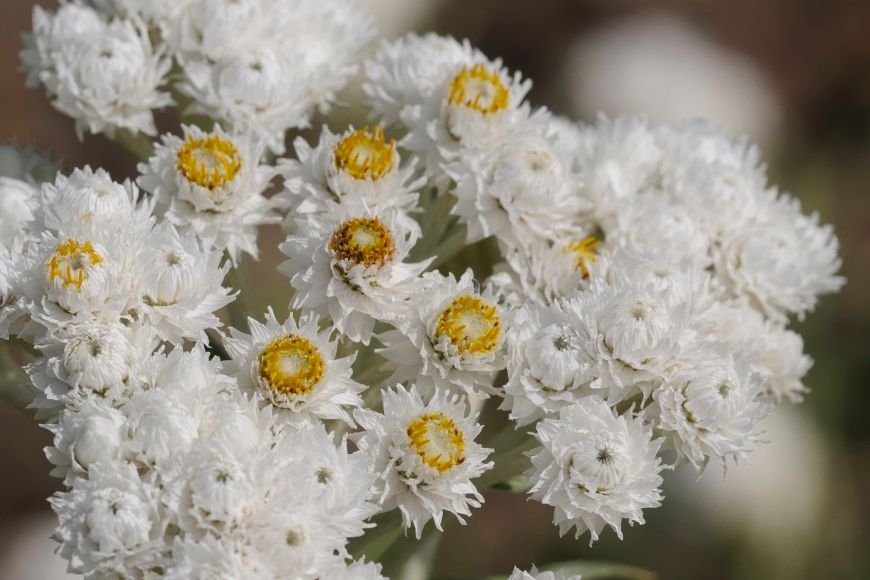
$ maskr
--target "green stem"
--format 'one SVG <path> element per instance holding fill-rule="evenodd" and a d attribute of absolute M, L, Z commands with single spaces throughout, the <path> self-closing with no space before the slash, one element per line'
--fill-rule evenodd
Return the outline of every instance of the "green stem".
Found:
<path fill-rule="evenodd" d="M 0 364 L 0 400 L 4 401 L 24 414 L 32 417 L 34 413 L 27 408 L 32 401 L 32 397 L 25 386 L 29 379 L 21 366 L 21 362 L 15 356 L 12 351 L 14 347 L 10 344 L 6 344 L 0 350 L 2 354 L 2 364 Z"/>
<path fill-rule="evenodd" d="M 250 308 L 253 298 L 252 290 L 244 255 L 241 255 L 237 263 L 234 263 L 227 276 L 230 286 L 238 290 L 239 294 L 234 301 L 227 306 L 227 311 L 229 319 L 230 325 L 240 330 L 247 330 L 247 317 L 254 314 L 253 310 Z"/>
<path fill-rule="evenodd" d="M 148 136 L 140 132 L 133 133 L 125 129 L 119 129 L 113 135 L 112 140 L 118 144 L 129 153 L 138 161 L 143 162 L 147 160 L 151 155 L 153 151 L 153 142 Z"/>

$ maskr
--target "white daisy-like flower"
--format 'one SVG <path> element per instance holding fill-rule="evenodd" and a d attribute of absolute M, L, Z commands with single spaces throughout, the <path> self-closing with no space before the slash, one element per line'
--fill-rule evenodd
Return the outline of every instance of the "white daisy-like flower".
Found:
<path fill-rule="evenodd" d="M 107 23 L 90 7 L 76 2 L 62 5 L 54 15 L 38 7 L 34 8 L 32 37 L 26 41 L 27 47 L 21 56 L 28 71 L 30 85 L 43 84 L 52 99 L 52 106 L 76 120 L 76 130 L 80 138 L 84 132 L 113 134 L 119 129 L 150 134 L 156 133 L 152 110 L 173 103 L 169 94 L 160 90 L 170 69 L 171 61 L 152 46 L 146 25 L 140 20 L 113 20 Z"/>
<path fill-rule="evenodd" d="M 250 555 L 243 552 L 244 545 L 240 540 L 223 536 L 218 537 L 207 534 L 196 540 L 189 535 L 175 537 L 171 547 L 171 555 L 168 559 L 163 577 L 166 580 L 206 580 L 243 578 L 253 580 L 272 580 L 273 576 L 267 574 L 260 563 Z"/>
<path fill-rule="evenodd" d="M 459 161 L 447 169 L 457 183 L 454 193 L 458 200 L 452 211 L 467 228 L 467 239 L 469 243 L 494 235 L 502 247 L 527 249 L 537 240 L 561 240 L 566 242 L 575 235 L 581 224 L 581 214 L 588 209 L 588 203 L 580 195 L 581 177 L 573 171 L 571 153 L 561 149 L 546 114 L 540 114 L 529 120 L 497 146 L 470 150 L 461 156 Z"/>
<path fill-rule="evenodd" d="M 38 189 L 26 181 L 5 177 L 0 177 L 0 246 L 4 246 L 8 250 L 16 239 L 22 239 L 26 237 L 37 209 Z"/>
<path fill-rule="evenodd" d="M 112 462 L 108 464 L 98 463 L 90 466 L 89 477 L 76 479 L 69 491 L 56 494 L 48 500 L 58 517 L 59 523 L 55 536 L 60 543 L 59 554 L 69 561 L 70 571 L 86 575 L 108 577 L 137 577 L 136 571 L 159 565 L 166 519 L 160 512 L 157 487 L 141 479 L 135 467 L 127 463 Z"/>
<path fill-rule="evenodd" d="M 145 250 L 138 255 L 137 288 L 141 296 L 141 303 L 136 307 L 154 328 L 162 339 L 179 343 L 185 340 L 205 340 L 205 329 L 221 327 L 221 322 L 214 313 L 234 300 L 237 294 L 221 285 L 229 267 L 228 263 L 221 264 L 222 252 L 205 248 L 192 232 L 179 233 L 175 227 L 168 223 L 163 223 L 154 230 L 147 240 Z"/>
<path fill-rule="evenodd" d="M 560 410 L 595 392 L 589 388 L 597 379 L 596 361 L 588 347 L 591 338 L 585 333 L 589 330 L 571 310 L 563 310 L 557 306 L 549 307 L 528 304 L 512 313 L 506 339 L 507 351 L 507 382 L 504 386 L 505 401 L 502 407 L 510 411 L 510 416 L 520 427 L 545 416 L 558 415 Z"/>
<path fill-rule="evenodd" d="M 515 567 L 508 579 L 509 580 L 581 580 L 581 575 L 571 575 L 567 573 L 559 571 L 554 572 L 550 571 L 540 572 L 534 565 L 532 568 L 527 572 Z"/>
<path fill-rule="evenodd" d="M 210 0 L 193 0 L 182 11 L 169 38 L 182 67 L 183 80 L 178 88 L 193 100 L 189 110 L 218 118 L 236 130 L 253 133 L 266 142 L 270 150 L 279 154 L 284 151 L 284 136 L 287 129 L 307 126 L 309 117 L 315 108 L 325 110 L 355 71 L 360 52 L 374 36 L 371 18 L 351 0 L 329 0 L 318 2 L 259 0 L 214 3 Z"/>
<path fill-rule="evenodd" d="M 165 33 L 191 0 L 91 0 L 92 4 L 98 9 L 110 16 L 117 15 L 126 18 L 140 18 L 148 24 L 152 24 Z"/>
<path fill-rule="evenodd" d="M 301 136 L 294 141 L 296 159 L 286 159 L 279 167 L 286 188 L 278 197 L 299 214 L 321 214 L 328 211 L 332 202 L 339 203 L 349 198 L 363 202 L 368 206 L 377 208 L 396 207 L 407 211 L 415 206 L 418 196 L 417 192 L 425 182 L 425 177 L 415 178 L 416 164 L 414 158 L 403 167 L 394 139 L 387 140 L 382 127 L 357 129 L 350 128 L 340 135 L 333 134 L 324 125 L 318 144 L 312 148 Z M 284 224 L 285 231 L 291 233 L 295 228 L 291 212 Z"/>
<path fill-rule="evenodd" d="M 459 396 L 439 389 L 428 403 L 424 403 L 415 386 L 408 390 L 399 386 L 383 392 L 383 415 L 367 409 L 356 410 L 355 417 L 364 430 L 354 436 L 359 448 L 370 455 L 377 477 L 374 494 L 385 511 L 399 507 L 405 528 L 413 526 L 418 539 L 430 519 L 440 531 L 444 512 L 452 512 L 463 525 L 463 516 L 469 516 L 471 507 L 479 507 L 484 500 L 472 481 L 493 466 L 485 461 L 491 450 L 484 448 L 474 441 L 481 429 L 475 417 L 468 415 L 466 406 Z"/>
<path fill-rule="evenodd" d="M 338 340 L 330 340 L 333 329 L 318 330 L 320 319 L 312 313 L 303 314 L 297 322 L 292 315 L 281 325 L 270 308 L 266 314 L 265 325 L 249 317 L 248 322 L 250 335 L 233 328 L 225 339 L 225 346 L 232 360 L 229 370 L 235 375 L 243 389 L 257 392 L 274 405 L 289 411 L 288 418 L 304 422 L 310 418 L 337 419 L 353 422 L 347 408 L 362 406 L 361 393 L 368 387 L 352 380 L 352 366 L 356 355 L 336 359 Z"/>
<path fill-rule="evenodd" d="M 753 447 L 762 441 L 758 427 L 759 422 L 772 411 L 772 405 L 761 398 L 762 383 L 751 371 L 747 363 L 728 354 L 718 354 L 713 346 L 702 350 L 684 364 L 683 368 L 653 393 L 653 403 L 647 410 L 655 420 L 659 432 L 665 435 L 677 454 L 677 461 L 688 461 L 699 471 L 712 459 L 727 464 L 728 460 L 738 461 L 746 457 Z"/>
<path fill-rule="evenodd" d="M 599 398 L 586 398 L 571 406 L 563 408 L 557 419 L 545 419 L 538 424 L 536 436 L 541 446 L 529 453 L 533 466 L 530 479 L 534 484 L 530 492 L 533 498 L 554 508 L 554 521 L 562 535 L 576 526 L 576 538 L 588 531 L 591 543 L 597 540 L 605 526 L 610 526 L 622 540 L 621 524 L 624 519 L 631 524 L 644 522 L 642 510 L 659 506 L 662 500 L 660 472 L 663 468 L 657 454 L 661 444 L 661 439 L 653 440 L 652 427 L 644 422 L 644 416 L 619 415 Z"/>
<path fill-rule="evenodd" d="M 424 275 L 426 283 L 411 299 L 405 315 L 394 323 L 397 329 L 382 333 L 378 338 L 384 346 L 376 351 L 387 360 L 387 365 L 395 370 L 390 381 L 412 381 L 422 388 L 459 389 L 467 393 L 483 394 L 492 390 L 492 382 L 496 373 L 506 367 L 504 349 L 505 313 L 492 289 L 487 287 L 481 291 L 474 279 L 472 270 L 467 270 L 458 281 L 451 275 L 445 277 L 435 272 Z"/>
<path fill-rule="evenodd" d="M 838 241 L 830 225 L 820 225 L 818 214 L 807 215 L 802 213 L 799 202 L 787 195 L 781 195 L 767 210 L 741 226 L 725 231 L 714 249 L 714 266 L 718 278 L 733 295 L 747 298 L 751 304 L 769 317 L 782 321 L 790 314 L 797 314 L 800 319 L 814 308 L 819 295 L 838 291 L 846 280 L 836 274 L 842 264 L 838 254 Z"/>
<path fill-rule="evenodd" d="M 279 248 L 289 259 L 279 266 L 279 271 L 289 277 L 291 285 L 296 291 L 291 302 L 291 307 L 311 309 L 323 316 L 329 316 L 337 329 L 353 341 L 369 344 L 377 320 L 392 320 L 398 318 L 407 307 L 406 302 L 422 285 L 420 276 L 433 259 L 415 263 L 404 262 L 419 237 L 419 225 L 395 208 L 372 209 L 361 203 L 348 203 L 333 205 L 322 221 L 303 217 L 297 219 L 297 234 L 289 237 Z"/>
<path fill-rule="evenodd" d="M 87 477 L 89 466 L 101 463 L 106 465 L 122 462 L 125 454 L 127 429 L 126 418 L 123 412 L 112 406 L 111 402 L 101 399 L 93 398 L 86 401 L 77 409 L 68 409 L 61 414 L 57 423 L 49 424 L 45 427 L 54 434 L 53 447 L 46 447 L 46 456 L 55 467 L 50 474 L 62 478 L 67 485 L 71 485 L 76 477 Z"/>
<path fill-rule="evenodd" d="M 140 164 L 138 184 L 157 198 L 158 206 L 166 220 L 180 228 L 190 227 L 205 244 L 222 250 L 226 249 L 235 262 L 239 260 L 241 251 L 257 257 L 257 230 L 260 225 L 279 222 L 280 218 L 274 211 L 275 203 L 262 195 L 274 174 L 271 168 L 259 163 L 263 152 L 262 145 L 249 136 L 228 134 L 218 127 L 208 134 L 195 126 L 183 126 L 184 138 L 169 134 L 163 135 L 148 163 Z"/>

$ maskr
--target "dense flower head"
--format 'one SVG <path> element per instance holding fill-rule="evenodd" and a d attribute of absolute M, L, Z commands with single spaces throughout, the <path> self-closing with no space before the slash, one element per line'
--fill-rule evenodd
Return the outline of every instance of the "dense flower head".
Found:
<path fill-rule="evenodd" d="M 803 379 L 813 362 L 790 323 L 843 285 L 834 230 L 769 183 L 758 147 L 702 121 L 657 124 L 638 117 L 604 117 L 579 124 L 527 103 L 530 81 L 464 42 L 433 34 L 406 35 L 364 53 L 375 35 L 370 17 L 350 0 L 71 0 L 52 13 L 37 7 L 22 57 L 29 85 L 43 85 L 56 108 L 75 119 L 77 131 L 104 132 L 138 157 L 137 178 L 119 182 L 106 171 L 85 166 L 63 174 L 20 156 L 10 177 L 0 177 L 0 339 L 13 338 L 31 382 L 22 393 L 53 439 L 45 453 L 65 488 L 49 500 L 58 517 L 57 539 L 71 571 L 93 578 L 384 580 L 380 563 L 366 559 L 392 541 L 391 517 L 418 538 L 442 530 L 446 512 L 464 523 L 491 489 L 522 491 L 551 508 L 558 531 L 597 540 L 604 529 L 644 523 L 644 511 L 661 505 L 664 469 L 743 461 L 762 440 L 761 421 L 782 404 L 799 402 L 809 390 Z M 307 127 L 314 112 L 325 113 L 360 65 L 369 124 L 320 129 L 311 142 L 297 134 L 283 159 L 288 130 Z M 182 100 L 184 124 L 149 144 L 142 134 L 157 135 L 152 111 L 172 103 L 169 93 Z M 262 267 L 246 270 L 267 240 L 284 256 L 273 281 Z M 509 580 L 577 580 L 577 575 L 514 569 Z M 283 301 L 257 319 L 249 309 L 262 291 Z M 504 430 L 490 435 L 482 423 L 498 407 L 508 413 Z"/>

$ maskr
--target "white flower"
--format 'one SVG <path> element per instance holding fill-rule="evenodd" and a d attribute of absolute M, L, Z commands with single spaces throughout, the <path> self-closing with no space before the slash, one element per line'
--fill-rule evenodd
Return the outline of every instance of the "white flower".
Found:
<path fill-rule="evenodd" d="M 321 580 L 388 580 L 381 572 L 382 568 L 380 564 L 373 562 L 366 562 L 361 559 L 348 564 L 343 561 L 337 562 L 335 566 L 327 572 L 321 576 Z"/>
<path fill-rule="evenodd" d="M 241 541 L 221 536 L 204 535 L 201 539 L 195 539 L 188 535 L 175 537 L 172 546 L 172 553 L 163 576 L 167 580 L 205 580 L 245 578 L 247 580 L 270 580 L 274 577 L 267 574 L 256 560 L 249 555 L 243 553 L 243 545 Z"/>
<path fill-rule="evenodd" d="M 579 194 L 581 186 L 580 176 L 574 172 L 571 152 L 562 149 L 546 115 L 537 115 L 525 123 L 500 144 L 468 150 L 447 170 L 457 182 L 454 192 L 458 200 L 452 211 L 467 227 L 469 244 L 494 234 L 502 247 L 528 249 L 533 242 L 539 240 L 561 240 L 565 242 L 575 235 L 580 226 L 581 213 L 587 209 L 587 203 Z"/>
<path fill-rule="evenodd" d="M 180 233 L 170 223 L 163 223 L 152 232 L 145 244 L 146 248 L 139 256 L 137 289 L 140 293 L 142 302 L 137 307 L 141 313 L 154 327 L 162 339 L 174 342 L 182 342 L 186 339 L 193 340 L 205 340 L 205 329 L 220 327 L 221 323 L 214 312 L 233 301 L 236 295 L 221 284 L 229 268 L 228 262 L 220 266 L 222 252 L 205 249 L 192 232 Z"/>
<path fill-rule="evenodd" d="M 84 132 L 113 134 L 117 129 L 156 134 L 152 110 L 171 104 L 171 96 L 159 90 L 170 68 L 170 60 L 152 47 L 146 26 L 139 20 L 115 20 L 105 23 L 93 9 L 77 3 L 65 4 L 53 15 L 38 7 L 34 8 L 34 31 L 22 58 L 29 71 L 30 84 L 42 83 L 51 97 L 53 106 L 76 120 L 76 130 L 80 137 Z"/>
<path fill-rule="evenodd" d="M 289 259 L 279 266 L 279 270 L 290 278 L 290 284 L 296 291 L 291 302 L 292 307 L 311 309 L 321 315 L 329 316 L 338 330 L 355 342 L 369 343 L 376 321 L 397 319 L 407 307 L 405 303 L 421 286 L 420 274 L 427 268 L 432 259 L 414 263 L 404 262 L 419 237 L 419 225 L 395 208 L 371 209 L 364 204 L 348 202 L 331 208 L 322 221 L 304 217 L 297 218 L 297 232 L 280 245 L 280 249 Z"/>
<path fill-rule="evenodd" d="M 363 408 L 355 412 L 355 418 L 364 429 L 355 439 L 361 450 L 369 454 L 378 478 L 375 484 L 375 495 L 384 510 L 399 507 L 406 528 L 413 525 L 418 539 L 427 521 L 432 520 L 440 531 L 444 511 L 451 512 L 464 524 L 463 516 L 470 516 L 470 507 L 479 507 L 484 499 L 471 481 L 492 467 L 492 463 L 483 462 L 491 451 L 482 447 L 474 441 L 481 429 L 475 417 L 467 415 L 466 405 L 458 397 L 439 389 L 428 403 L 424 403 L 415 386 L 408 390 L 400 387 L 383 391 L 383 415 Z"/>
<path fill-rule="evenodd" d="M 192 0 L 90 0 L 94 6 L 108 15 L 118 15 L 128 18 L 139 17 L 147 23 L 153 24 L 165 33 L 173 21 L 177 19 L 183 9 Z"/>
<path fill-rule="evenodd" d="M 676 451 L 678 461 L 688 460 L 696 469 L 702 469 L 711 458 L 726 464 L 729 459 L 738 461 L 746 456 L 753 447 L 761 441 L 757 423 L 771 412 L 772 407 L 760 397 L 762 384 L 745 363 L 729 354 L 719 354 L 713 346 L 700 351 L 687 362 L 681 370 L 655 391 L 649 413 L 655 420 L 659 431 L 666 436 Z"/>
<path fill-rule="evenodd" d="M 213 2 L 209 0 L 193 0 L 182 12 L 169 39 L 182 65 L 183 80 L 178 88 L 193 100 L 189 110 L 215 117 L 239 131 L 251 132 L 265 141 L 271 151 L 281 154 L 284 150 L 284 134 L 290 128 L 307 126 L 309 117 L 315 108 L 325 109 L 355 71 L 355 63 L 361 49 L 373 38 L 371 19 L 350 0 L 298 1 L 248 0 L 241 2 Z"/>
<path fill-rule="evenodd" d="M 796 314 L 800 318 L 813 309 L 820 294 L 837 292 L 845 280 L 836 274 L 842 264 L 838 256 L 838 242 L 830 225 L 820 226 L 818 214 L 806 215 L 801 213 L 798 201 L 783 194 L 762 213 L 751 220 L 724 232 L 714 251 L 716 275 L 733 295 L 748 298 L 750 303 L 766 315 L 777 320 L 785 320 L 788 314 Z"/>
<path fill-rule="evenodd" d="M 68 409 L 61 414 L 57 423 L 47 425 L 48 429 L 54 433 L 54 447 L 46 447 L 46 454 L 50 462 L 56 466 L 50 474 L 64 478 L 66 485 L 71 485 L 75 476 L 87 477 L 89 466 L 99 463 L 107 465 L 122 461 L 124 457 L 127 430 L 126 415 L 104 400 L 93 398 L 85 402 L 77 409 Z"/>
<path fill-rule="evenodd" d="M 409 311 L 394 323 L 397 329 L 385 332 L 378 337 L 384 346 L 377 351 L 395 371 L 390 381 L 412 381 L 422 388 L 457 388 L 470 394 L 490 391 L 494 375 L 506 365 L 503 351 L 505 314 L 492 290 L 488 287 L 480 292 L 473 276 L 473 272 L 468 269 L 458 281 L 451 275 L 445 277 L 435 272 L 424 275 L 426 285 L 411 299 Z"/>
<path fill-rule="evenodd" d="M 576 537 L 589 530 L 590 544 L 596 540 L 605 526 L 610 526 L 622 540 L 621 522 L 625 519 L 631 524 L 644 522 L 642 510 L 659 506 L 661 502 L 661 462 L 657 455 L 662 440 L 652 440 L 652 427 L 645 424 L 643 416 L 618 415 L 602 399 L 586 398 L 572 406 L 563 408 L 558 419 L 545 419 L 538 424 L 536 437 L 542 446 L 530 453 L 533 469 L 529 479 L 535 483 L 530 492 L 533 498 L 554 507 L 554 521 L 562 535 L 576 526 Z"/>
<path fill-rule="evenodd" d="M 540 572 L 538 570 L 534 565 L 528 572 L 527 572 L 515 567 L 508 579 L 509 580 L 581 580 L 581 575 L 568 575 L 567 573 L 559 571 L 555 572 L 550 571 Z"/>
<path fill-rule="evenodd" d="M 348 198 L 361 201 L 372 208 L 396 207 L 408 211 L 416 205 L 419 190 L 425 182 L 425 178 L 414 178 L 417 160 L 413 159 L 403 167 L 394 139 L 386 140 L 382 127 L 355 129 L 351 128 L 339 135 L 332 134 L 324 125 L 318 144 L 312 148 L 301 136 L 294 141 L 296 159 L 284 160 L 279 170 L 284 179 L 285 191 L 278 195 L 296 212 L 302 214 L 320 214 L 328 212 L 333 202 L 339 203 Z M 284 224 L 285 232 L 292 233 L 295 225 L 291 212 Z"/>
<path fill-rule="evenodd" d="M 521 426 L 547 415 L 558 415 L 560 410 L 593 393 L 589 386 L 596 378 L 596 360 L 591 354 L 587 345 L 590 339 L 586 334 L 588 329 L 571 310 L 528 304 L 512 314 L 506 340 L 508 357 L 507 370 L 508 380 L 504 387 L 505 401 L 501 407 L 510 410 L 511 418 Z"/>
<path fill-rule="evenodd" d="M 362 406 L 361 394 L 367 387 L 353 380 L 351 367 L 356 357 L 336 358 L 338 341 L 330 339 L 333 329 L 318 330 L 320 318 L 310 313 L 301 316 L 298 323 L 291 314 L 283 324 L 278 322 L 270 307 L 266 314 L 265 325 L 249 317 L 250 335 L 233 328 L 225 339 L 225 345 L 232 360 L 230 370 L 238 378 L 241 388 L 258 392 L 274 405 L 291 412 L 287 415 L 297 421 L 303 422 L 310 418 L 352 420 L 345 407 Z"/>
<path fill-rule="evenodd" d="M 58 493 L 49 500 L 60 521 L 55 537 L 61 544 L 58 552 L 70 562 L 70 571 L 86 575 L 136 577 L 138 572 L 159 564 L 159 552 L 162 547 L 165 519 L 159 511 L 158 489 L 141 479 L 134 466 L 126 463 L 113 462 L 109 464 L 95 464 L 90 467 L 88 479 L 76 479 L 69 491 Z"/>
<path fill-rule="evenodd" d="M 279 222 L 279 218 L 273 211 L 274 203 L 261 195 L 274 174 L 272 169 L 259 163 L 263 152 L 261 144 L 248 136 L 227 134 L 218 126 L 209 134 L 194 126 L 183 126 L 184 138 L 165 133 L 148 162 L 139 166 L 141 177 L 137 180 L 140 186 L 154 195 L 166 220 L 180 228 L 191 228 L 206 245 L 228 251 L 234 262 L 238 262 L 241 251 L 257 257 L 257 230 L 260 225 Z"/>
<path fill-rule="evenodd" d="M 14 240 L 26 237 L 29 225 L 33 221 L 37 205 L 38 190 L 28 182 L 6 177 L 0 177 L 0 245 L 8 249 L 12 246 Z"/>

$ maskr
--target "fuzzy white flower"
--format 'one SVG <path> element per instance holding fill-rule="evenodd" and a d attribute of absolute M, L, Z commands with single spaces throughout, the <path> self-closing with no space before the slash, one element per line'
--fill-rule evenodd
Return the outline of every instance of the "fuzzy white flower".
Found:
<path fill-rule="evenodd" d="M 440 388 L 457 388 L 469 394 L 491 392 L 494 375 L 505 367 L 504 343 L 505 313 L 493 291 L 488 287 L 480 291 L 473 277 L 473 272 L 467 270 L 458 281 L 451 275 L 446 277 L 434 272 L 424 276 L 426 283 L 410 302 L 410 309 L 394 323 L 397 329 L 385 332 L 378 337 L 384 346 L 376 351 L 387 359 L 389 367 L 395 369 L 390 381 L 413 381 L 423 389 Z"/>
<path fill-rule="evenodd" d="M 184 8 L 192 0 L 91 0 L 93 5 L 108 15 L 119 15 L 129 19 L 139 17 L 147 23 L 155 25 L 165 33 L 169 28 L 171 24 L 181 13 Z"/>
<path fill-rule="evenodd" d="M 340 135 L 332 134 L 327 127 L 323 127 L 318 144 L 313 148 L 301 137 L 294 141 L 296 159 L 285 160 L 279 168 L 284 179 L 285 191 L 279 197 L 300 214 L 320 214 L 328 212 L 331 203 L 354 198 L 374 208 L 397 207 L 407 211 L 415 206 L 420 188 L 425 182 L 425 178 L 413 178 L 417 168 L 415 158 L 403 166 L 394 139 L 387 140 L 381 127 L 358 129 L 350 128 Z M 295 228 L 291 212 L 284 224 L 285 231 L 290 234 Z"/>
<path fill-rule="evenodd" d="M 555 572 L 551 571 L 539 572 L 535 566 L 531 566 L 533 567 L 527 572 L 515 567 L 508 579 L 509 580 L 581 580 L 581 575 L 570 575 L 564 572 L 558 571 Z"/>
<path fill-rule="evenodd" d="M 756 444 L 761 442 L 758 423 L 771 412 L 772 406 L 761 398 L 762 383 L 751 371 L 747 363 L 729 354 L 718 354 L 713 346 L 699 352 L 678 372 L 652 394 L 654 402 L 649 408 L 650 416 L 656 420 L 658 431 L 665 435 L 676 451 L 678 461 L 688 461 L 697 469 L 701 469 L 712 459 L 726 464 L 728 460 L 738 461 L 746 456 Z"/>
<path fill-rule="evenodd" d="M 536 240 L 561 240 L 565 242 L 576 234 L 580 226 L 581 215 L 587 208 L 587 202 L 580 196 L 581 178 L 573 170 L 571 153 L 561 149 L 546 115 L 537 115 L 511 134 L 510 138 L 497 146 L 470 150 L 448 169 L 457 182 L 454 192 L 458 200 L 452 211 L 467 227 L 469 244 L 494 234 L 500 244 L 509 248 L 521 247 L 527 249 Z"/>
<path fill-rule="evenodd" d="M 14 240 L 25 237 L 30 225 L 33 221 L 37 206 L 38 190 L 28 182 L 6 177 L 0 177 L 0 245 L 10 249 Z"/>
<path fill-rule="evenodd" d="M 47 428 L 54 434 L 54 446 L 46 448 L 46 454 L 50 462 L 56 466 L 50 474 L 64 479 L 67 485 L 71 485 L 74 477 L 87 477 L 89 466 L 99 463 L 109 465 L 123 460 L 124 456 L 127 430 L 126 415 L 104 400 L 93 398 L 85 402 L 77 409 L 68 409 L 61 414 L 57 423 L 48 424 Z"/>
<path fill-rule="evenodd" d="M 660 506 L 661 500 L 661 462 L 657 455 L 662 440 L 652 440 L 652 428 L 644 422 L 644 416 L 618 415 L 602 399 L 586 398 L 572 406 L 563 408 L 558 419 L 545 419 L 538 424 L 536 436 L 541 446 L 530 454 L 533 467 L 530 479 L 534 484 L 530 492 L 533 498 L 554 507 L 554 521 L 562 535 L 575 526 L 577 538 L 588 530 L 592 544 L 606 526 L 610 526 L 622 539 L 621 522 L 626 519 L 630 524 L 645 522 L 641 510 Z"/>
<path fill-rule="evenodd" d="M 336 359 L 338 340 L 330 340 L 333 329 L 318 330 L 320 318 L 310 313 L 301 316 L 298 323 L 291 314 L 283 324 L 278 322 L 270 307 L 266 314 L 265 325 L 249 317 L 248 322 L 250 335 L 233 328 L 225 339 L 225 345 L 232 360 L 230 370 L 238 378 L 241 388 L 258 392 L 276 406 L 290 411 L 289 416 L 302 422 L 310 418 L 352 420 L 346 408 L 362 406 L 361 394 L 367 387 L 353 380 L 351 367 L 356 355 Z"/>
<path fill-rule="evenodd" d="M 70 561 L 70 570 L 84 575 L 134 577 L 137 569 L 145 569 L 159 564 L 164 532 L 163 526 L 166 520 L 159 511 L 158 488 L 141 479 L 134 465 L 113 462 L 109 464 L 95 464 L 90 467 L 88 479 L 77 479 L 69 491 L 57 494 L 49 500 L 60 522 L 55 536 L 61 544 L 58 552 Z"/>
<path fill-rule="evenodd" d="M 168 36 L 182 66 L 183 80 L 178 89 L 194 100 L 189 110 L 215 117 L 237 130 L 257 134 L 275 154 L 284 152 L 284 134 L 290 128 L 307 126 L 309 117 L 315 108 L 325 109 L 355 71 L 355 62 L 360 51 L 373 37 L 371 18 L 357 7 L 353 0 L 299 1 L 287 0 L 252 0 L 214 3 L 209 0 L 192 0 L 178 17 L 175 30 Z"/>
<path fill-rule="evenodd" d="M 838 242 L 830 225 L 819 225 L 818 214 L 806 215 L 801 213 L 798 201 L 783 194 L 769 209 L 750 221 L 723 233 L 721 240 L 714 252 L 716 272 L 723 284 L 736 296 L 745 297 L 764 314 L 778 320 L 785 320 L 788 314 L 796 314 L 800 318 L 813 309 L 819 295 L 838 291 L 845 280 L 836 274 L 842 264 L 838 256 Z"/>
<path fill-rule="evenodd" d="M 273 169 L 259 163 L 263 152 L 262 145 L 249 136 L 227 134 L 218 126 L 209 134 L 194 126 L 183 126 L 184 138 L 169 134 L 163 135 L 148 163 L 140 164 L 138 184 L 157 198 L 158 206 L 166 220 L 181 228 L 190 227 L 206 245 L 227 250 L 235 263 L 239 260 L 241 251 L 257 257 L 257 230 L 260 225 L 278 222 L 280 218 L 274 213 L 274 203 L 261 195 L 273 176 Z"/>
<path fill-rule="evenodd" d="M 406 528 L 413 525 L 418 539 L 429 519 L 441 531 L 444 512 L 451 512 L 464 524 L 463 516 L 470 516 L 470 507 L 479 507 L 484 499 L 471 481 L 492 467 L 485 459 L 491 451 L 482 447 L 474 441 L 481 429 L 458 396 L 439 389 L 428 403 L 424 403 L 415 386 L 408 390 L 398 387 L 383 392 L 383 415 L 363 408 L 355 412 L 355 417 L 364 430 L 356 435 L 355 440 L 361 449 L 369 454 L 378 478 L 375 484 L 375 495 L 384 510 L 399 508 Z"/>
<path fill-rule="evenodd" d="M 180 233 L 171 224 L 163 223 L 154 230 L 146 243 L 146 250 L 139 255 L 138 280 L 137 286 L 142 301 L 138 308 L 141 313 L 156 330 L 162 339 L 180 343 L 186 340 L 205 340 L 205 329 L 220 327 L 221 323 L 214 312 L 233 301 L 236 295 L 221 284 L 229 268 L 229 264 L 220 265 L 222 253 L 216 250 L 204 249 L 192 232 Z"/>
<path fill-rule="evenodd" d="M 190 536 L 176 537 L 172 544 L 172 552 L 163 576 L 166 580 L 206 580 L 243 578 L 253 580 L 271 580 L 272 576 L 268 575 L 253 557 L 243 553 L 243 545 L 241 541 L 223 536 L 217 537 L 208 534 L 199 539 L 195 539 Z"/>
<path fill-rule="evenodd" d="M 31 85 L 42 83 L 52 98 L 53 106 L 76 120 L 76 130 L 80 137 L 84 132 L 113 134 L 119 129 L 150 134 L 156 134 L 152 110 L 171 104 L 171 97 L 160 89 L 170 68 L 170 60 L 152 46 L 146 26 L 139 20 L 114 20 L 106 23 L 93 9 L 75 2 L 62 5 L 56 14 L 51 14 L 38 7 L 34 9 L 33 36 L 27 42 L 28 46 L 22 55 Z"/>
<path fill-rule="evenodd" d="M 501 408 L 509 410 L 511 418 L 521 426 L 547 415 L 558 415 L 560 410 L 595 392 L 589 388 L 597 378 L 595 360 L 588 347 L 591 338 L 585 334 L 589 330 L 574 312 L 556 307 L 547 307 L 528 304 L 512 314 L 506 340 L 508 357 L 507 368 L 508 380 L 504 387 L 505 401 Z"/>
<path fill-rule="evenodd" d="M 297 234 L 289 237 L 279 248 L 289 258 L 279 266 L 279 270 L 290 278 L 290 284 L 296 291 L 291 302 L 292 307 L 309 309 L 331 318 L 336 328 L 355 342 L 369 343 L 377 320 L 395 320 L 407 309 L 406 302 L 422 285 L 420 276 L 432 260 L 414 263 L 404 262 L 419 236 L 419 226 L 399 210 L 391 208 L 377 210 L 368 208 L 364 203 L 348 203 L 333 206 L 323 221 L 303 217 L 297 218 Z"/>
<path fill-rule="evenodd" d="M 388 580 L 381 572 L 382 568 L 380 564 L 373 562 L 366 562 L 361 559 L 348 564 L 342 561 L 338 563 L 331 569 L 320 577 L 323 580 Z"/>

